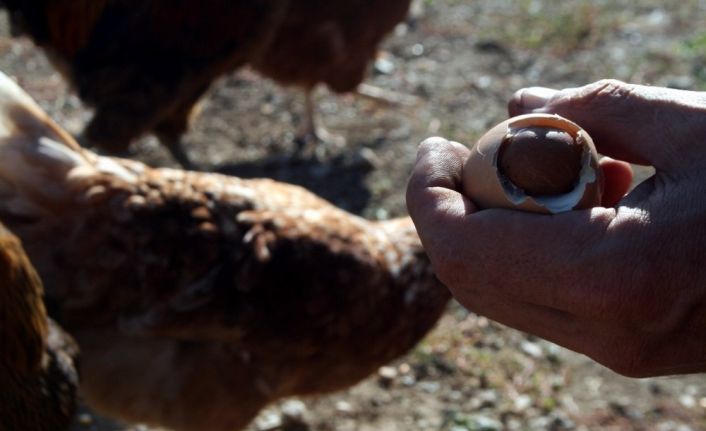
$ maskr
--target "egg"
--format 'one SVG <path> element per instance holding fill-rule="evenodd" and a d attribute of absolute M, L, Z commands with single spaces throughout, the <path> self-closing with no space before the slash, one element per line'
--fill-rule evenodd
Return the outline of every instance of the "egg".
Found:
<path fill-rule="evenodd" d="M 558 115 L 544 114 L 527 114 L 508 119 L 492 128 L 477 141 L 464 165 L 463 172 L 463 193 L 482 209 L 493 208 L 507 208 L 542 213 L 554 214 L 577 209 L 583 209 L 600 205 L 603 186 L 603 179 L 598 164 L 598 155 L 594 144 L 588 133 L 575 123 Z"/>

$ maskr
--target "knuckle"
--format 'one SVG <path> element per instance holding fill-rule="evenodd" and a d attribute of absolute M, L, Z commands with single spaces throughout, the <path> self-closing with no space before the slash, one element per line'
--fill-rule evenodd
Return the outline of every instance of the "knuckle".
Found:
<path fill-rule="evenodd" d="M 578 93 L 577 97 L 578 101 L 588 105 L 611 106 L 618 102 L 623 102 L 631 98 L 635 91 L 635 86 L 625 82 L 614 79 L 603 79 L 585 87 Z"/>
<path fill-rule="evenodd" d="M 605 95 L 613 97 L 620 97 L 628 95 L 632 92 L 633 88 L 632 84 L 627 83 L 616 79 L 601 79 L 595 83 L 596 89 L 596 93 Z"/>

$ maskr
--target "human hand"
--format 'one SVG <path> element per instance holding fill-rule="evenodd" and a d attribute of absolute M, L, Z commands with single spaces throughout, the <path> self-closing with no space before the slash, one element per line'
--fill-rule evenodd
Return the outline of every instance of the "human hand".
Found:
<path fill-rule="evenodd" d="M 621 374 L 638 377 L 706 371 L 706 157 L 706 94 L 604 80 L 584 87 L 559 91 L 537 88 L 519 90 L 510 103 L 511 116 L 532 112 L 557 113 L 586 128 L 602 154 L 631 163 L 655 166 L 656 174 L 625 195 L 633 175 L 627 163 L 605 157 L 600 163 L 606 179 L 603 207 L 551 215 L 542 215 L 502 209 L 479 210 L 460 191 L 462 167 L 469 150 L 462 145 L 434 137 L 423 142 L 407 190 L 407 206 L 438 276 L 464 306 L 482 315 L 585 354 Z"/>

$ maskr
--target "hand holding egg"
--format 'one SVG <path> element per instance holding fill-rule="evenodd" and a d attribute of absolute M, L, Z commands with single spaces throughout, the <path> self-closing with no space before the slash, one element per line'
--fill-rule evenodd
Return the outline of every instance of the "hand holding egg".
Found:
<path fill-rule="evenodd" d="M 706 93 L 630 84 L 606 79 L 584 87 L 561 90 L 530 88 L 517 92 L 510 103 L 510 115 L 521 115 L 499 129 L 495 151 L 477 151 L 481 145 L 472 148 L 439 137 L 426 140 L 421 146 L 407 189 L 407 206 L 438 278 L 448 287 L 458 301 L 473 312 L 580 352 L 621 374 L 640 377 L 706 371 L 706 318 L 706 275 L 704 243 L 706 239 L 706 199 L 702 196 L 706 179 Z M 553 117 L 556 113 L 586 128 L 604 156 L 594 167 L 602 193 L 601 204 L 586 210 L 565 211 L 553 216 L 494 208 L 510 206 L 503 180 L 522 190 L 523 203 L 554 195 L 564 196 L 572 184 L 581 184 L 564 166 L 575 166 L 577 134 L 562 127 L 545 129 L 545 125 L 515 123 L 526 114 Z M 532 147 L 545 137 L 550 138 L 552 159 L 566 159 L 561 170 L 553 169 L 548 177 L 522 168 L 534 163 Z M 653 166 L 655 172 L 630 191 L 632 171 L 628 163 Z M 485 168 L 472 169 L 472 157 L 479 157 Z M 544 155 L 536 158 L 554 167 L 559 163 Z M 495 185 L 478 191 L 473 188 L 493 179 Z M 483 194 L 490 190 L 501 191 L 488 202 Z M 468 178 L 486 168 L 486 174 Z"/>

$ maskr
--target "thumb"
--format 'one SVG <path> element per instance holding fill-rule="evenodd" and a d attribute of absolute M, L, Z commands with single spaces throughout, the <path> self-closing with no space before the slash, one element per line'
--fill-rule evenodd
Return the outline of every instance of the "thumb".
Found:
<path fill-rule="evenodd" d="M 614 80 L 603 80 L 583 87 L 566 89 L 559 91 L 541 87 L 533 87 L 522 89 L 515 93 L 509 104 L 510 115 L 529 113 L 555 113 L 566 117 L 577 123 L 591 135 L 600 153 L 632 163 L 655 166 L 658 170 L 676 172 L 693 163 L 703 163 L 706 159 L 706 146 L 700 145 L 706 138 L 706 99 L 704 93 L 630 84 Z"/>

